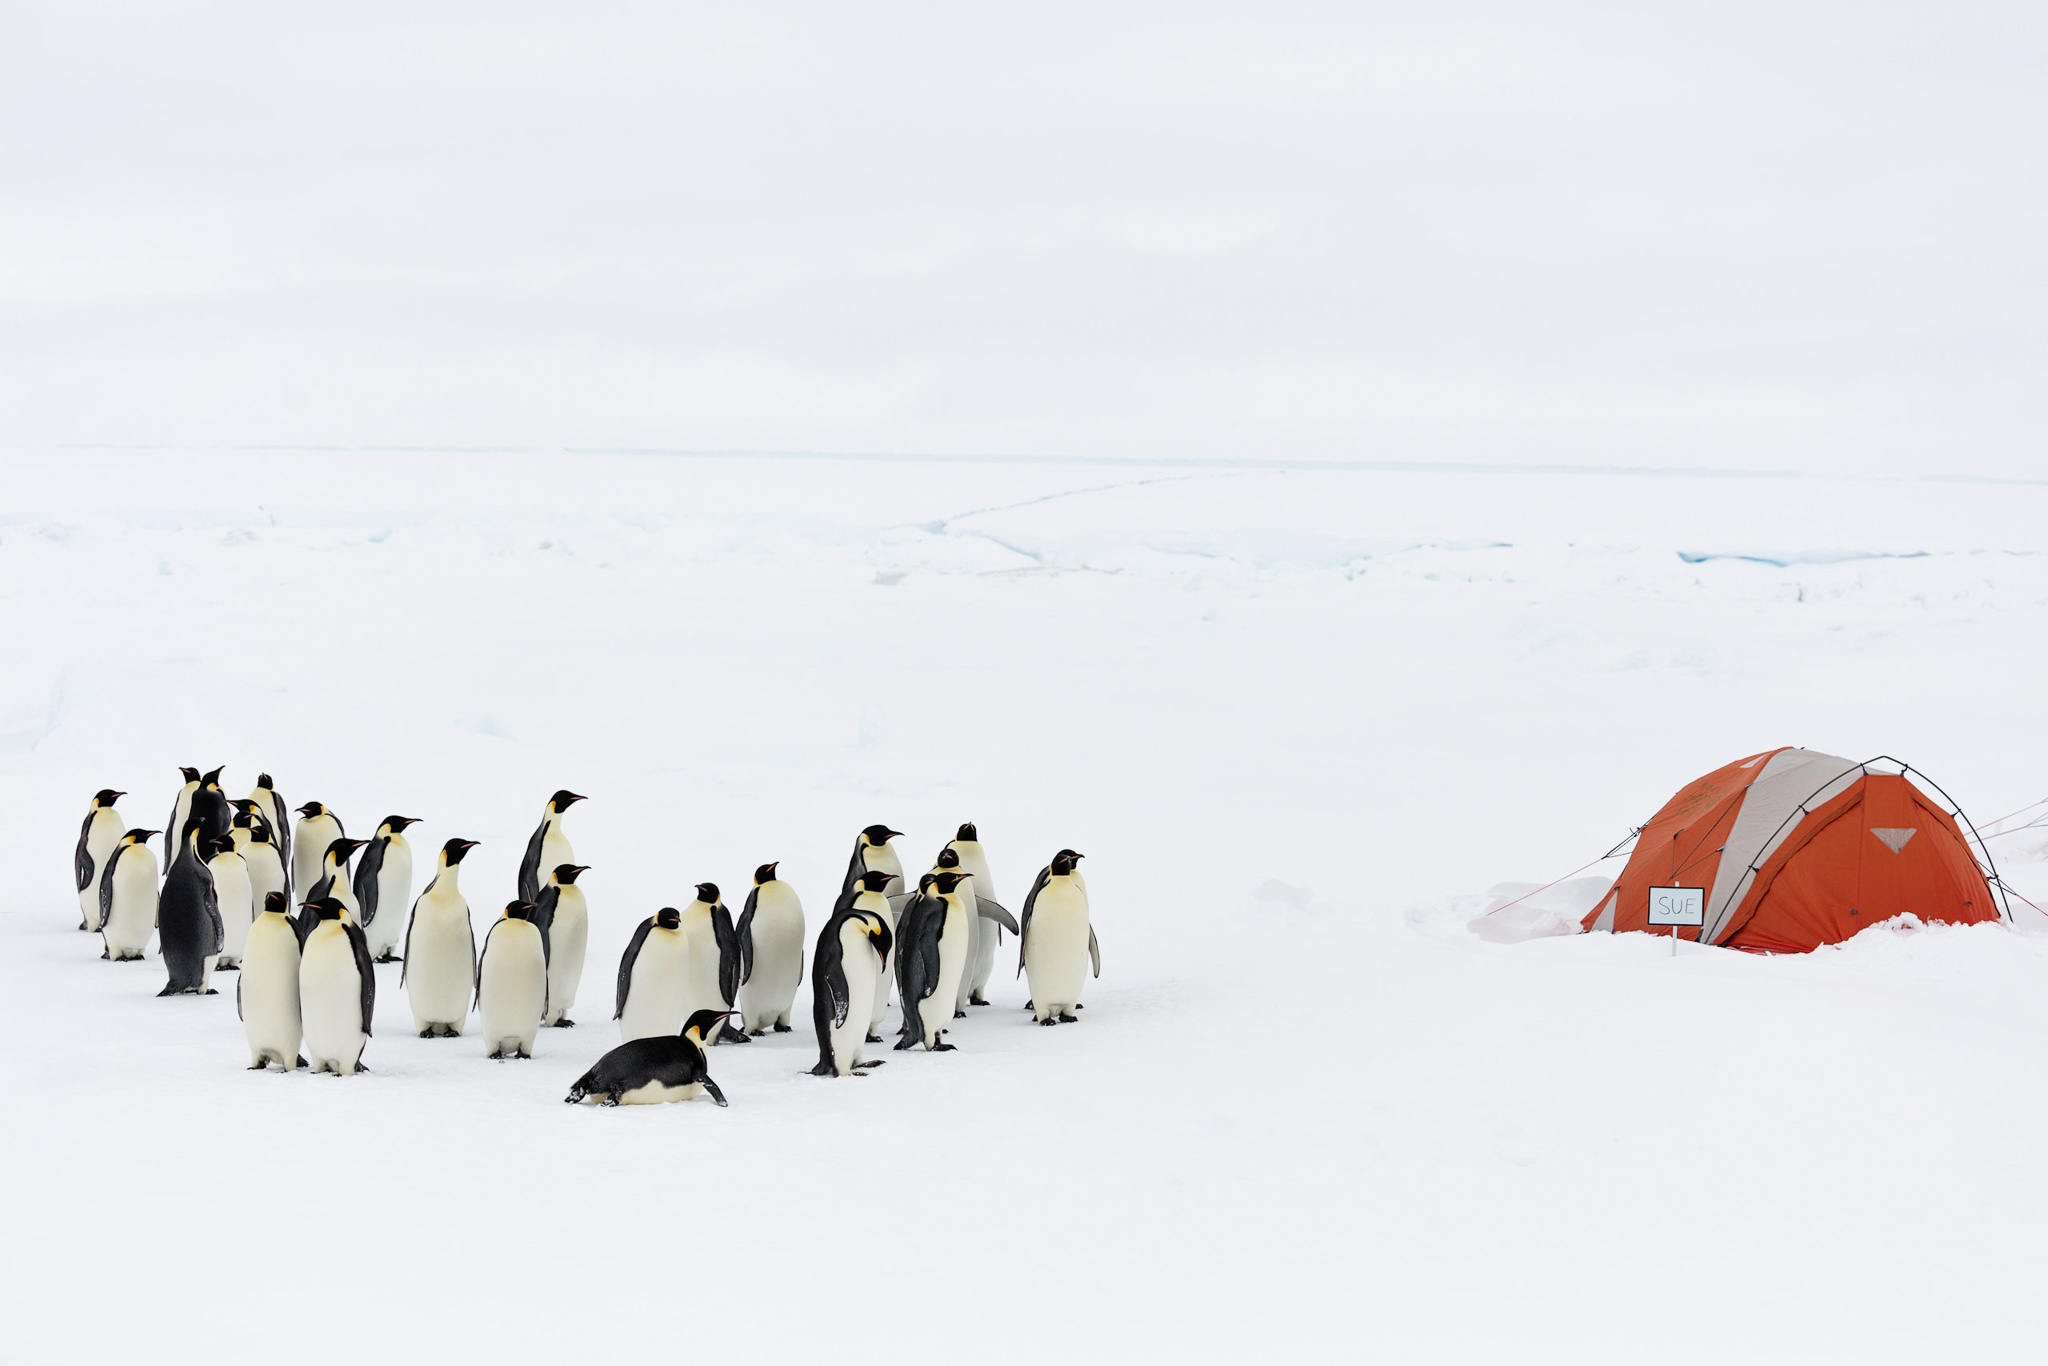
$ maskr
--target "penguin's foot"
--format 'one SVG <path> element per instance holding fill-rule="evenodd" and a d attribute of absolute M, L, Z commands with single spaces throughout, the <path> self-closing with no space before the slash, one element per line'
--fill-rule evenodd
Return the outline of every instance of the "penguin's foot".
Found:
<path fill-rule="evenodd" d="M 864 1042 L 869 1043 L 879 1043 L 883 1042 L 882 1037 L 878 1034 L 871 1032 L 866 1037 Z"/>
<path fill-rule="evenodd" d="M 809 1070 L 808 1075 L 824 1077 L 835 1076 L 836 1068 L 829 1058 L 821 1059 L 813 1068 Z"/>
<path fill-rule="evenodd" d="M 601 1103 L 604 1108 L 617 1108 L 620 1104 L 619 1096 L 617 1092 L 606 1093 Z"/>
<path fill-rule="evenodd" d="M 267 1060 L 260 1059 L 245 1070 L 266 1070 L 268 1065 Z"/>
<path fill-rule="evenodd" d="M 991 1003 L 978 994 L 969 996 L 969 1004 L 975 1006 L 986 1006 Z"/>
<path fill-rule="evenodd" d="M 575 1027 L 575 1022 L 565 1017 L 555 1021 L 553 1027 L 560 1028 L 571 1028 Z"/>
<path fill-rule="evenodd" d="M 218 962 L 215 967 L 215 971 L 239 971 L 239 962 Z"/>
<path fill-rule="evenodd" d="M 1036 1021 L 1040 1026 L 1051 1027 L 1055 1026 L 1059 1022 L 1050 1016 Z"/>
<path fill-rule="evenodd" d="M 722 1026 L 719 1038 L 721 1042 L 733 1042 L 742 1043 L 751 1042 L 751 1038 L 745 1033 L 728 1024 Z"/>
<path fill-rule="evenodd" d="M 905 1051 L 912 1047 L 914 1040 L 907 1036 L 894 1045 L 894 1051 Z"/>
<path fill-rule="evenodd" d="M 1035 1006 L 1033 1001 L 1027 1000 L 1023 1008 L 1028 1011 L 1034 1010 Z"/>
<path fill-rule="evenodd" d="M 417 1036 L 423 1039 L 428 1039 L 437 1037 L 439 1028 L 433 1025 L 419 1031 Z"/>
<path fill-rule="evenodd" d="M 928 1051 L 934 1052 L 943 1051 L 956 1051 L 956 1046 L 948 1043 L 940 1042 L 936 1042 L 928 1047 Z"/>
<path fill-rule="evenodd" d="M 781 1033 L 792 1032 L 792 1026 L 785 1023 L 778 1023 L 772 1026 L 774 1032 Z"/>
<path fill-rule="evenodd" d="M 759 1037 L 767 1032 L 766 1027 L 749 1031 L 750 1036 L 755 1038 Z"/>
<path fill-rule="evenodd" d="M 181 989 L 174 985 L 169 985 L 157 994 L 159 998 L 180 994 Z"/>
<path fill-rule="evenodd" d="M 1074 1005 L 1073 1009 L 1078 1010 L 1084 1008 L 1084 1004 L 1078 1002 Z"/>
<path fill-rule="evenodd" d="M 488 1054 L 487 1058 L 491 1060 L 503 1060 L 504 1056 L 503 1051 L 496 1051 Z"/>
<path fill-rule="evenodd" d="M 531 1059 L 533 1055 L 530 1051 L 520 1050 L 516 1056 L 521 1059 Z"/>
<path fill-rule="evenodd" d="M 302 1056 L 296 1057 L 295 1070 L 304 1069 L 309 1066 L 308 1061 Z"/>
<path fill-rule="evenodd" d="M 219 995 L 218 991 L 209 987 L 203 991 L 196 994 L 208 996 Z"/>
<path fill-rule="evenodd" d="M 89 925 L 82 919 L 80 923 L 77 927 L 78 930 L 84 932 L 89 932 Z"/>
<path fill-rule="evenodd" d="M 101 957 L 103 961 L 111 961 L 110 950 L 103 949 Z"/>
<path fill-rule="evenodd" d="M 1055 1018 L 1059 1024 L 1078 1022 L 1074 1015 L 1067 1013 L 1062 1013 Z"/>
<path fill-rule="evenodd" d="M 956 1010 L 952 1018 L 957 1019 L 966 1018 L 966 1012 L 963 1010 Z"/>

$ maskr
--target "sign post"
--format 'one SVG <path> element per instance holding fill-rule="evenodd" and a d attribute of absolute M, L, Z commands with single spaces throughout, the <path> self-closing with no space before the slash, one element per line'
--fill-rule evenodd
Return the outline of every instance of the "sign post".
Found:
<path fill-rule="evenodd" d="M 1677 928 L 1681 926 L 1699 927 L 1704 925 L 1705 889 L 1700 888 L 1652 886 L 1648 893 L 1648 925 L 1653 926 L 1671 926 L 1672 954 L 1676 955 Z"/>

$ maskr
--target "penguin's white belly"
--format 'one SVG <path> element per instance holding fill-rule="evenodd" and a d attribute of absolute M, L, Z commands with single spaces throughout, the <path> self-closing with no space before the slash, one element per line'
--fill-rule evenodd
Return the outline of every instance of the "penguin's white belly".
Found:
<path fill-rule="evenodd" d="M 957 884 L 963 905 L 966 909 L 962 962 L 952 998 L 954 1013 L 965 1011 L 972 986 L 971 978 L 972 968 L 978 956 L 983 928 L 994 930 L 993 924 L 985 925 L 978 913 L 977 901 L 979 883 L 971 876 Z"/>
<path fill-rule="evenodd" d="M 86 886 L 79 891 L 79 903 L 83 922 L 89 929 L 98 931 L 101 919 L 99 884 L 108 857 L 119 844 L 124 832 L 120 821 L 112 809 L 103 809 L 95 812 L 86 840 L 86 851 L 92 867 Z"/>
<path fill-rule="evenodd" d="M 973 953 L 966 973 L 968 998 L 983 994 L 993 972 L 996 954 L 1002 938 L 1002 928 L 994 922 L 980 920 L 978 914 Z M 960 860 L 960 867 L 972 874 L 976 896 L 1000 902 L 981 845 L 974 841 L 955 841 L 953 846 Z"/>
<path fill-rule="evenodd" d="M 770 906 L 765 899 L 757 907 L 751 926 L 753 949 L 751 976 L 740 988 L 739 1006 L 749 1031 L 779 1023 L 788 1024 L 800 978 L 803 948 L 803 925 L 801 912 L 790 898 L 776 898 L 781 904 Z"/>
<path fill-rule="evenodd" d="M 487 1050 L 495 1052 L 502 1046 L 516 1045 L 519 1051 L 529 1055 L 546 1006 L 547 971 L 538 930 L 526 921 L 506 920 L 494 927 L 483 957 L 478 993 L 479 1024 Z"/>
<path fill-rule="evenodd" d="M 378 959 L 387 958 L 397 946 L 404 933 L 405 909 L 409 902 L 412 877 L 411 852 L 393 839 L 387 846 L 383 863 L 378 876 L 378 909 L 374 920 L 365 926 L 365 935 L 372 957 Z"/>
<path fill-rule="evenodd" d="M 866 968 L 879 958 L 867 933 L 853 920 L 841 927 L 842 970 L 847 984 L 848 1008 L 845 1023 L 829 1029 L 834 1065 L 839 1076 L 848 1075 L 863 1058 L 863 1047 L 868 1029 L 877 976 Z"/>
<path fill-rule="evenodd" d="M 262 913 L 269 892 L 288 892 L 287 882 L 281 861 L 273 844 L 251 844 L 244 847 L 243 853 L 251 888 L 252 905 L 257 913 Z"/>
<path fill-rule="evenodd" d="M 329 815 L 301 819 L 293 840 L 292 859 L 292 897 L 295 904 L 303 901 L 312 886 L 321 876 L 323 859 L 328 845 L 341 835 L 340 824 Z"/>
<path fill-rule="evenodd" d="M 246 1036 L 254 1063 L 268 1057 L 291 1069 L 298 1053 L 302 1030 L 299 980 L 300 956 L 295 932 L 287 921 L 264 919 L 251 927 L 246 940 L 238 989 Z"/>
<path fill-rule="evenodd" d="M 559 900 L 550 931 L 547 1021 L 552 1024 L 564 1018 L 575 1002 L 586 957 L 588 924 L 586 904 L 581 896 L 569 897 L 567 888 Z"/>
<path fill-rule="evenodd" d="M 921 1006 L 920 1015 L 926 1043 L 936 1042 L 940 1034 L 951 1026 L 961 979 L 967 960 L 967 940 L 966 923 L 970 918 L 963 908 L 957 908 L 949 904 L 939 943 L 939 973 L 935 991 Z"/>
<path fill-rule="evenodd" d="M 423 898 L 413 912 L 404 982 L 416 1030 L 423 1031 L 430 1025 L 451 1025 L 459 1032 L 467 1017 L 476 973 L 466 901 Z"/>
<path fill-rule="evenodd" d="M 705 916 L 699 924 L 693 925 L 686 921 L 683 932 L 688 944 L 682 1019 L 686 1019 L 698 1009 L 724 1010 L 730 1006 L 722 995 L 719 977 L 720 956 L 715 934 L 710 924 L 709 917 Z"/>
<path fill-rule="evenodd" d="M 223 945 L 219 955 L 220 961 L 230 964 L 240 963 L 253 919 L 252 887 L 245 863 L 238 857 L 226 856 L 213 861 L 210 865 L 215 887 L 218 909 L 223 925 Z"/>
<path fill-rule="evenodd" d="M 1078 1002 L 1089 965 L 1089 914 L 1085 895 L 1076 889 L 1047 886 L 1034 904 L 1024 964 L 1036 1018 L 1069 1011 Z"/>
<path fill-rule="evenodd" d="M 572 845 L 556 824 L 544 834 L 541 844 L 537 874 L 539 886 L 545 888 L 554 869 L 563 864 L 573 864 L 575 860 Z"/>
<path fill-rule="evenodd" d="M 879 1032 L 879 1026 L 885 1017 L 893 992 L 894 945 L 898 918 L 896 913 L 883 898 L 875 897 L 882 904 L 878 907 L 861 906 L 861 909 L 876 909 L 890 928 L 892 949 L 891 956 L 884 957 L 871 951 L 867 956 L 877 961 L 876 980 L 873 987 L 869 1018 L 870 1025 L 876 1027 L 870 1032 Z"/>
<path fill-rule="evenodd" d="M 155 927 L 158 893 L 154 857 L 138 845 L 124 853 L 114 867 L 111 908 L 102 932 L 111 957 L 132 958 L 141 955 Z"/>
<path fill-rule="evenodd" d="M 651 930 L 633 966 L 626 1005 L 619 1022 L 623 1041 L 680 1033 L 686 989 L 685 973 L 688 950 L 680 932 Z"/>
<path fill-rule="evenodd" d="M 361 983 L 350 940 L 337 922 L 324 922 L 313 930 L 306 941 L 300 972 L 300 996 L 304 1044 L 315 1067 L 337 1063 L 343 1073 L 352 1073 L 368 1036 L 362 1030 Z"/>
<path fill-rule="evenodd" d="M 701 1083 L 691 1083 L 678 1087 L 670 1087 L 659 1081 L 652 1081 L 639 1087 L 620 1092 L 617 1097 L 620 1104 L 629 1105 L 670 1103 L 688 1101 L 698 1098 L 704 1092 Z"/>

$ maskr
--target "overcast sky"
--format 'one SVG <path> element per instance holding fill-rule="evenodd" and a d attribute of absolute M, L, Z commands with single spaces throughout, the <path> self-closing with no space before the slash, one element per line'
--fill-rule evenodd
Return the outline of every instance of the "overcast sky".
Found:
<path fill-rule="evenodd" d="M 425 444 L 1637 464 L 2046 475 L 2048 5 L 1057 5 L 303 4 L 246 5 L 5 5 L 0 16 L 0 443 Z"/>

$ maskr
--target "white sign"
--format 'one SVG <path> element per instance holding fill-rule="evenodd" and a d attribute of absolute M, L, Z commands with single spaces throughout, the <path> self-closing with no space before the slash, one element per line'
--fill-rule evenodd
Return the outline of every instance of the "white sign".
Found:
<path fill-rule="evenodd" d="M 1704 926 L 1705 888 L 1659 887 L 1652 886 L 1648 894 L 1648 924 L 1652 926 Z"/>

